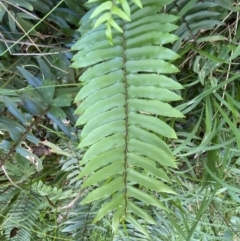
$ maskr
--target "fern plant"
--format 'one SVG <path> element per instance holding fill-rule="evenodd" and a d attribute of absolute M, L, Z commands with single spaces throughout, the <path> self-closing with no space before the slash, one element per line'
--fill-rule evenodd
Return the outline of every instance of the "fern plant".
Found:
<path fill-rule="evenodd" d="M 5 235 L 9 237 L 10 237 L 11 240 L 16 240 L 21 241 L 30 240 L 31 236 L 31 233 L 37 220 L 39 216 L 39 210 L 41 207 L 41 201 L 43 201 L 39 198 L 30 199 L 26 192 L 22 192 L 19 197 L 18 195 L 14 198 L 18 198 L 16 202 L 14 203 L 12 199 L 12 204 L 7 207 L 10 209 L 8 212 L 6 221 L 4 222 L 2 226 L 5 230 Z"/>
<path fill-rule="evenodd" d="M 163 203 L 154 196 L 154 192 L 170 194 L 176 193 L 168 186 L 171 182 L 167 175 L 168 168 L 176 168 L 177 164 L 171 151 L 167 144 L 167 138 L 176 138 L 175 132 L 167 123 L 168 118 L 183 118 L 182 114 L 166 102 L 175 101 L 182 99 L 173 90 L 182 88 L 180 84 L 166 75 L 175 73 L 179 70 L 170 62 L 179 56 L 164 45 L 174 42 L 178 38 L 170 32 L 178 27 L 173 23 L 177 18 L 173 15 L 162 13 L 163 5 L 172 1 L 143 0 L 141 9 L 133 3 L 129 3 L 131 15 L 131 23 L 117 16 L 116 23 L 121 27 L 122 32 L 112 29 L 112 36 L 113 46 L 110 45 L 105 35 L 106 27 L 102 25 L 91 29 L 98 16 L 90 20 L 93 9 L 82 18 L 80 30 L 82 36 L 72 49 L 78 51 L 74 57 L 72 67 L 77 68 L 85 68 L 84 72 L 80 77 L 82 88 L 74 100 L 81 103 L 75 113 L 80 115 L 76 125 L 84 125 L 81 134 L 81 141 L 78 147 L 86 150 L 80 164 L 83 168 L 80 173 L 79 178 L 87 176 L 87 180 L 83 183 L 83 187 L 93 186 L 91 190 L 82 202 L 83 204 L 101 200 L 103 204 L 95 217 L 94 222 L 101 220 L 105 215 L 112 213 L 112 231 L 117 232 L 119 224 L 125 221 L 131 224 L 147 237 L 149 237 L 143 223 L 155 224 L 154 220 L 148 212 L 144 210 L 138 205 L 139 201 L 147 205 L 153 205 L 160 208 L 164 208 Z"/>
<path fill-rule="evenodd" d="M 87 4 L 91 11 L 82 18 L 80 32 L 75 32 L 74 28 L 86 9 L 82 7 L 84 0 L 43 0 L 39 1 L 25 0 L 2 0 L 0 4 L 0 70 L 0 160 L 0 236 L 0 240 L 41 240 L 115 240 L 155 240 L 234 240 L 239 238 L 239 199 L 238 195 L 239 177 L 239 98 L 239 50 L 238 46 L 240 33 L 238 17 L 239 7 L 235 0 L 162 0 L 148 1 L 134 0 L 89 0 Z M 52 151 L 46 156 L 34 156 L 36 144 L 43 144 L 47 137 Z M 74 48 L 80 53 L 74 57 L 76 66 L 80 71 L 69 68 L 72 53 L 67 50 L 81 34 L 81 39 Z M 176 123 L 173 115 L 182 117 L 165 103 L 173 100 L 178 100 L 172 104 L 186 116 L 186 120 L 178 118 Z M 81 150 L 76 150 L 75 131 L 82 131 Z M 73 111 L 79 103 L 79 128 L 72 128 L 76 121 Z M 168 49 L 176 50 L 180 56 L 174 64 L 180 69 L 179 73 L 171 64 L 178 56 Z M 75 73 L 84 75 L 80 76 L 81 85 L 75 87 Z M 169 197 L 170 184 L 178 195 Z M 114 238 L 111 237 L 111 218 L 114 231 L 119 230 Z M 169 147 L 178 160 L 179 170 L 175 170 L 176 164 Z M 82 87 L 75 104 L 70 101 Z M 168 113 L 160 112 L 163 106 L 170 108 Z M 176 79 L 186 88 L 180 91 L 181 86 L 170 78 Z M 166 123 L 178 129 L 176 135 Z M 168 141 L 169 136 L 175 138 L 177 133 L 178 139 Z M 183 101 L 173 93 L 181 93 Z"/>

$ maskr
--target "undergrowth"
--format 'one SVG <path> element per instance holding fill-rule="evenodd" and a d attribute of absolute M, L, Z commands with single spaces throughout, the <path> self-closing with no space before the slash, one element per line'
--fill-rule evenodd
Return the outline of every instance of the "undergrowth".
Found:
<path fill-rule="evenodd" d="M 238 1 L 206 0 L 190 0 L 162 1 L 166 6 L 161 7 L 160 1 L 117 1 L 122 3 L 109 18 L 101 18 L 116 1 L 110 1 L 91 19 L 91 14 L 103 1 L 93 1 L 84 5 L 85 1 L 70 0 L 60 1 L 5 0 L 0 2 L 0 193 L 0 240 L 10 240 L 101 240 L 226 240 L 233 241 L 240 240 L 239 169 L 240 163 L 239 104 L 240 98 L 239 77 L 239 5 Z M 110 159 L 120 153 L 113 152 L 123 141 L 126 145 L 124 151 L 124 169 L 121 165 L 122 158 Z M 157 100 L 160 107 L 169 102 L 164 115 L 152 107 Z M 154 152 L 146 152 L 147 148 L 152 148 L 154 142 L 161 146 Z M 118 136 L 107 143 L 96 145 L 112 135 Z M 91 159 L 87 156 L 92 145 L 97 147 Z M 107 184 L 124 178 L 124 185 Z M 165 48 L 157 57 L 158 45 Z M 103 25 L 93 28 L 99 18 Z M 159 25 L 152 22 L 151 17 L 157 18 Z M 145 31 L 153 31 L 151 40 Z M 130 192 L 136 190 L 142 199 Z M 103 109 L 112 103 L 116 106 Z M 160 74 L 162 79 L 153 80 Z M 97 39 L 88 38 L 91 34 Z M 149 167 L 146 163 L 155 164 Z M 108 187 L 115 188 L 112 192 Z M 104 116 L 107 112 L 110 117 Z"/>

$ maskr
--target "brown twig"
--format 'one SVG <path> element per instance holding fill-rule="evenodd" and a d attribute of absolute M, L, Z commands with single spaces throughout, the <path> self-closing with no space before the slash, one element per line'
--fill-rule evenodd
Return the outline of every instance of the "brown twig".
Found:
<path fill-rule="evenodd" d="M 55 48 L 55 50 L 58 44 L 59 46 L 59 43 L 50 45 L 38 44 L 34 43 L 34 44 L 30 42 L 24 41 L 19 41 L 18 44 L 31 46 L 35 46 L 47 48 Z M 15 40 L 11 40 L 4 38 L 0 38 L 0 42 L 14 43 L 16 42 Z M 61 49 L 65 50 L 69 50 L 70 49 L 64 48 Z"/>
<path fill-rule="evenodd" d="M 47 112 L 50 108 L 49 106 L 39 117 L 34 120 L 30 126 L 26 128 L 26 130 L 23 134 L 10 149 L 10 150 L 7 155 L 4 159 L 0 164 L 0 167 L 1 169 L 6 162 L 10 156 L 14 151 L 19 144 L 26 136 L 33 127 L 33 126 L 37 124 L 40 120 Z"/>

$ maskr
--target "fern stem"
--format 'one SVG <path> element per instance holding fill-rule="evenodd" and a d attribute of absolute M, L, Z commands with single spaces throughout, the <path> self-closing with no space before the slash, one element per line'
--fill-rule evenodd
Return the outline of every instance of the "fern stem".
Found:
<path fill-rule="evenodd" d="M 124 157 L 124 181 L 125 187 L 124 191 L 125 205 L 124 204 L 125 209 L 124 212 L 126 217 L 127 213 L 127 173 L 128 165 L 127 161 L 128 143 L 128 85 L 126 75 L 127 77 L 126 64 L 125 66 L 126 61 L 125 50 L 125 42 L 126 40 L 123 32 L 123 45 L 122 43 L 123 51 L 123 55 L 122 55 L 124 66 L 123 64 L 124 80 L 123 78 L 124 86 L 125 104 L 124 106 L 125 110 L 125 138 Z M 124 25 L 122 20 L 122 29 L 124 29 Z"/>

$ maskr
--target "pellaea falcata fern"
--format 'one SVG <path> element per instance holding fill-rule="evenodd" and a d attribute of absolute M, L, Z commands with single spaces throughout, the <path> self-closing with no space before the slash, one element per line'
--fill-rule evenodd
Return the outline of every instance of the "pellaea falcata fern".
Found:
<path fill-rule="evenodd" d="M 87 203 L 101 200 L 103 204 L 96 215 L 95 222 L 109 213 L 113 213 L 112 222 L 113 232 L 117 231 L 119 224 L 123 221 L 129 222 L 146 236 L 148 236 L 143 223 L 156 223 L 151 216 L 137 204 L 140 202 L 149 205 L 153 205 L 160 208 L 164 208 L 163 203 L 154 196 L 154 192 L 174 194 L 173 190 L 169 187 L 170 181 L 166 173 L 169 167 L 177 168 L 174 157 L 166 142 L 167 138 L 176 138 L 175 132 L 166 122 L 167 118 L 184 117 L 180 112 L 166 102 L 182 99 L 172 90 L 180 89 L 181 85 L 166 75 L 179 71 L 171 62 L 179 56 L 164 45 L 172 43 L 178 38 L 170 32 L 178 27 L 172 23 L 176 20 L 175 16 L 162 13 L 163 5 L 172 1 L 142 0 L 142 9 L 133 3 L 128 2 L 131 15 L 131 22 L 117 18 L 116 23 L 121 27 L 122 32 L 112 29 L 112 47 L 106 37 L 106 25 L 101 25 L 93 29 L 94 23 L 98 17 L 90 19 L 93 9 L 82 18 L 80 30 L 82 36 L 72 49 L 79 51 L 73 58 L 72 68 L 85 68 L 84 73 L 79 77 L 82 87 L 75 100 L 80 105 L 75 112 L 80 115 L 76 125 L 83 125 L 79 147 L 86 150 L 80 164 L 82 168 L 79 178 L 88 177 L 82 187 L 94 186 L 82 202 Z"/>

